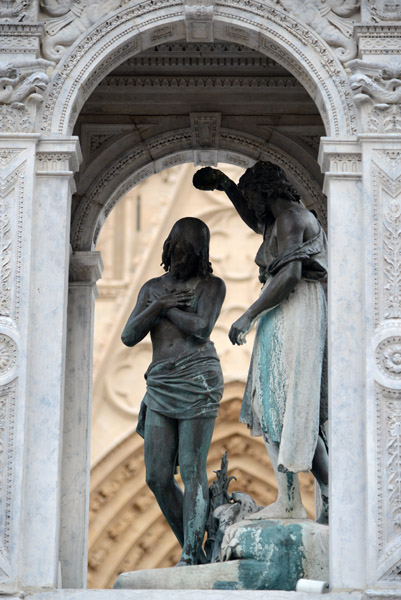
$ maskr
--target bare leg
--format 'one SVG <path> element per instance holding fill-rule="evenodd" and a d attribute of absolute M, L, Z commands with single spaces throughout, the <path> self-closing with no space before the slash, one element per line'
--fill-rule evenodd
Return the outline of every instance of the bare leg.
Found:
<path fill-rule="evenodd" d="M 178 421 L 167 417 L 148 409 L 146 414 L 145 433 L 145 459 L 147 484 L 154 494 L 161 510 L 182 547 L 184 543 L 183 516 L 183 494 L 174 477 L 174 472 L 178 447 Z"/>
<path fill-rule="evenodd" d="M 320 514 L 316 520 L 320 523 L 327 524 L 329 519 L 329 508 L 328 485 L 328 456 L 325 444 L 319 435 L 317 446 L 312 464 L 312 473 L 320 487 L 322 502 L 322 509 Z"/>
<path fill-rule="evenodd" d="M 298 475 L 295 473 L 283 473 L 278 470 L 278 461 L 279 447 L 277 444 L 264 439 L 267 451 L 276 477 L 278 489 L 278 496 L 276 501 L 248 517 L 250 519 L 258 519 L 277 518 L 286 519 L 290 518 L 295 519 L 306 519 L 307 515 L 306 511 L 302 504 Z"/>
<path fill-rule="evenodd" d="M 184 420 L 179 422 L 179 455 L 180 471 L 184 484 L 183 520 L 184 532 L 184 541 L 182 553 L 178 565 L 193 565 L 198 563 L 204 536 L 209 504 L 209 489 L 206 468 L 206 462 L 214 427 L 214 418 Z"/>

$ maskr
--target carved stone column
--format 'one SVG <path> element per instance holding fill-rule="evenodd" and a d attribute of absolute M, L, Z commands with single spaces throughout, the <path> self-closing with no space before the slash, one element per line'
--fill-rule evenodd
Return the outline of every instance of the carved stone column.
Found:
<path fill-rule="evenodd" d="M 73 252 L 70 261 L 67 330 L 66 375 L 63 451 L 61 494 L 61 518 L 60 557 L 63 588 L 86 588 L 87 562 L 89 497 L 91 407 L 92 389 L 92 373 L 94 302 L 97 295 L 96 281 L 100 278 L 103 268 L 100 252 Z"/>
<path fill-rule="evenodd" d="M 367 528 L 368 544 L 367 568 L 369 585 L 379 584 L 388 587 L 401 584 L 401 255 L 401 135 L 366 135 L 361 136 L 364 161 L 365 238 L 364 242 L 366 271 L 365 283 L 366 386 L 367 490 L 368 524 Z"/>
<path fill-rule="evenodd" d="M 18 584 L 19 564 L 24 544 L 22 538 L 24 515 L 23 473 L 26 460 L 26 448 L 25 431 L 28 426 L 26 413 L 29 402 L 26 397 L 28 392 L 29 312 L 31 249 L 31 237 L 33 214 L 34 158 L 38 134 L 0 134 L 0 343 L 0 584 L 12 588 Z"/>
<path fill-rule="evenodd" d="M 330 412 L 331 494 L 330 535 L 331 585 L 336 588 L 392 587 L 401 583 L 400 563 L 401 557 L 401 412 L 401 135 L 360 134 L 358 142 L 322 141 L 320 161 L 326 174 L 326 191 L 329 198 L 328 215 L 330 236 L 329 345 L 331 356 L 329 363 L 331 402 Z"/>
<path fill-rule="evenodd" d="M 68 280 L 69 242 L 71 196 L 73 189 L 73 171 L 77 168 L 80 157 L 77 138 L 41 138 L 36 147 L 36 177 L 34 186 L 27 186 L 25 200 L 33 205 L 31 219 L 20 255 L 15 253 L 20 262 L 20 268 L 26 269 L 31 258 L 30 281 L 23 281 L 21 285 L 20 300 L 21 309 L 29 315 L 28 345 L 22 356 L 28 372 L 25 413 L 25 443 L 26 453 L 24 463 L 23 559 L 20 560 L 23 585 L 42 587 L 56 587 L 59 583 L 59 550 L 60 494 L 65 368 L 65 350 Z M 24 418 L 22 411 L 18 418 Z"/>
<path fill-rule="evenodd" d="M 328 302 L 329 306 L 328 332 L 329 340 L 330 428 L 330 554 L 331 584 L 333 588 L 364 589 L 366 579 L 364 550 L 366 546 L 365 447 L 365 373 L 364 350 L 365 331 L 364 278 L 365 266 L 363 254 L 364 226 L 364 200 L 362 184 L 362 165 L 360 144 L 353 142 L 343 142 L 322 138 L 320 152 L 320 163 L 325 174 L 325 192 L 328 198 L 329 260 Z"/>

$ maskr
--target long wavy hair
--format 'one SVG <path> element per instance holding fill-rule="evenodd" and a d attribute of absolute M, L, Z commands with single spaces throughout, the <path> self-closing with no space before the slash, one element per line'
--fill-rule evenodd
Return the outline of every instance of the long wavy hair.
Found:
<path fill-rule="evenodd" d="M 209 255 L 210 233 L 208 226 L 201 220 L 193 217 L 186 217 L 177 221 L 174 225 L 169 235 L 166 239 L 163 246 L 161 267 L 162 265 L 165 271 L 170 270 L 171 262 L 171 254 L 174 247 L 178 240 L 183 239 L 192 247 L 198 259 L 198 268 L 197 275 L 203 276 L 213 272 L 212 266 L 209 260 Z"/>
<path fill-rule="evenodd" d="M 295 188 L 291 185 L 286 176 L 284 171 L 277 165 L 271 162 L 265 161 L 258 161 L 251 167 L 247 169 L 238 182 L 238 187 L 242 192 L 248 201 L 249 207 L 253 209 L 260 222 L 270 224 L 274 219 L 269 208 L 269 199 L 279 197 L 292 202 L 300 203 L 301 199 Z M 256 193 L 250 198 L 246 196 L 248 191 L 255 191 Z"/>

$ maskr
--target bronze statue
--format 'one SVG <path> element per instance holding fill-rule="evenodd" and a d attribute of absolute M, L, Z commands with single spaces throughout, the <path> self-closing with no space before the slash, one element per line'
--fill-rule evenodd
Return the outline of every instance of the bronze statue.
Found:
<path fill-rule="evenodd" d="M 209 257 L 209 229 L 203 221 L 195 218 L 183 218 L 176 222 L 163 246 L 162 265 L 167 273 L 146 282 L 139 293 L 137 303 L 122 333 L 122 342 L 128 346 L 134 346 L 150 332 L 153 351 L 152 362 L 146 373 L 147 390 L 141 406 L 137 430 L 145 439 L 146 481 L 183 549 L 178 566 L 197 564 L 202 557 L 202 546 L 209 504 L 209 491 L 206 470 L 206 461 L 223 387 L 223 376 L 215 348 L 209 337 L 220 312 L 225 295 L 225 283 L 213 275 Z M 177 463 L 184 485 L 184 494 L 175 480 L 174 474 Z"/>
<path fill-rule="evenodd" d="M 253 324 L 258 321 L 257 332 L 240 419 L 250 427 L 252 435 L 263 435 L 278 483 L 278 500 L 255 514 L 253 518 L 306 518 L 306 512 L 302 504 L 297 472 L 311 470 L 320 486 L 324 506 L 317 521 L 324 523 L 328 521 L 328 459 L 324 425 L 327 419 L 327 387 L 325 377 L 325 356 L 327 323 L 325 294 L 320 283 L 327 275 L 327 245 L 324 231 L 315 216 L 300 204 L 300 197 L 288 181 L 282 169 L 273 163 L 259 161 L 242 175 L 237 185 L 221 171 L 207 167 L 197 172 L 194 177 L 194 185 L 199 189 L 224 191 L 245 223 L 254 231 L 264 236 L 255 260 L 259 268 L 259 278 L 263 285 L 260 296 L 232 326 L 229 335 L 232 344 L 243 344 Z"/>

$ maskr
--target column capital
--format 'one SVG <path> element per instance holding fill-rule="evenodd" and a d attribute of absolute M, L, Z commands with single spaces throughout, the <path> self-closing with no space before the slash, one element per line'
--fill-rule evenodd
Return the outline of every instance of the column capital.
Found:
<path fill-rule="evenodd" d="M 100 251 L 73 251 L 70 258 L 69 277 L 70 283 L 87 284 L 95 284 L 101 276 L 103 269 L 103 263 Z"/>
<path fill-rule="evenodd" d="M 320 145 L 318 161 L 322 170 L 326 175 L 339 176 L 345 179 L 358 177 L 362 177 L 362 160 L 361 145 L 357 139 L 342 140 L 326 138 L 322 138 Z"/>
<path fill-rule="evenodd" d="M 77 171 L 82 160 L 82 155 L 78 136 L 64 137 L 53 136 L 55 137 L 43 137 L 38 141 L 36 155 L 36 171 L 37 175 L 44 175 L 65 173 L 66 174 Z"/>

